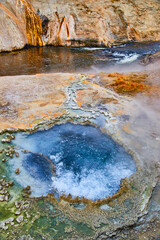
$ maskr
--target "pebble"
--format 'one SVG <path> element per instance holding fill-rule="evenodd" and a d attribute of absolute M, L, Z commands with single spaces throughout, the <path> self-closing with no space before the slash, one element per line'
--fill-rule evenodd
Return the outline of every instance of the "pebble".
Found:
<path fill-rule="evenodd" d="M 3 163 L 7 161 L 7 159 L 2 159 L 2 161 Z"/>
<path fill-rule="evenodd" d="M 15 171 L 16 174 L 19 174 L 20 172 L 19 168 L 18 167 Z"/>
<path fill-rule="evenodd" d="M 26 211 L 26 216 L 28 220 L 30 217 L 30 216 Z"/>
<path fill-rule="evenodd" d="M 4 200 L 4 195 L 0 195 L 0 202 L 3 202 Z"/>
<path fill-rule="evenodd" d="M 8 226 L 5 226 L 5 222 L 3 221 L 4 222 L 0 222 L 0 228 L 4 229 L 2 230 L 7 230 L 8 228 Z"/>
<path fill-rule="evenodd" d="M 14 184 L 14 182 L 12 181 L 10 181 L 8 182 L 9 186 L 13 186 Z"/>
<path fill-rule="evenodd" d="M 1 184 L 2 186 L 6 186 L 6 183 L 4 179 Z"/>
<path fill-rule="evenodd" d="M 24 153 L 28 153 L 28 151 L 27 150 L 23 150 Z"/>
<path fill-rule="evenodd" d="M 27 191 L 31 189 L 32 188 L 28 185 L 25 189 L 26 191 L 27 189 Z"/>
<path fill-rule="evenodd" d="M 19 157 L 19 153 L 17 151 L 15 154 L 16 157 Z"/>
<path fill-rule="evenodd" d="M 19 208 L 15 213 L 15 215 L 20 215 L 21 213 Z"/>
<path fill-rule="evenodd" d="M 9 218 L 3 221 L 0 221 L 0 228 L 4 229 L 2 230 L 7 230 L 8 228 L 9 227 L 5 225 L 11 223 L 9 224 L 14 225 L 14 221 L 13 223 L 14 218 L 12 217 Z"/>
<path fill-rule="evenodd" d="M 3 190 L 0 191 L 1 196 L 2 195 L 4 195 L 8 192 L 7 191 L 3 189 Z"/>
<path fill-rule="evenodd" d="M 23 203 L 22 201 L 15 201 L 15 204 L 16 208 L 20 208 Z"/>
<path fill-rule="evenodd" d="M 4 200 L 5 201 L 7 201 L 7 203 L 9 199 L 9 195 L 5 195 Z"/>
<path fill-rule="evenodd" d="M 14 219 L 15 218 L 12 217 L 8 218 L 5 222 L 6 224 L 10 224 L 8 223 L 13 222 Z"/>
<path fill-rule="evenodd" d="M 1 142 L 4 143 L 10 143 L 11 141 L 11 139 L 7 138 L 6 139 L 2 139 Z"/>
<path fill-rule="evenodd" d="M 11 137 L 11 139 L 15 139 L 15 135 L 12 134 Z"/>
<path fill-rule="evenodd" d="M 16 221 L 19 223 L 23 222 L 23 216 L 21 215 L 18 217 L 17 217 Z"/>

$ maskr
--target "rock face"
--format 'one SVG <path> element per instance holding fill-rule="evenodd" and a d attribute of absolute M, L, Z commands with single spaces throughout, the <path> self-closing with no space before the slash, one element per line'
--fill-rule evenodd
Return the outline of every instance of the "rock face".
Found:
<path fill-rule="evenodd" d="M 0 18 L 1 22 L 0 31 L 1 32 L 0 39 L 0 50 L 3 51 L 8 51 L 22 48 L 27 44 L 35 46 L 41 46 L 43 45 L 42 38 L 42 29 L 40 17 L 36 14 L 32 6 L 29 1 L 23 0 L 15 0 L 9 1 L 5 0 L 0 2 Z"/>
<path fill-rule="evenodd" d="M 140 64 L 145 65 L 149 65 L 147 64 L 153 63 L 159 60 L 160 58 L 160 52 L 159 52 L 152 54 L 148 54 L 142 57 L 140 61 Z"/>
<path fill-rule="evenodd" d="M 2 0 L 0 3 L 0 19 L 1 23 L 0 28 L 0 51 L 9 51 L 23 48 L 26 44 L 36 46 L 50 45 L 73 46 L 104 46 L 131 41 L 156 41 L 160 40 L 160 0 L 150 0 L 146 1 L 138 0 L 100 0 L 96 1 L 90 0 L 86 1 L 82 0 L 63 1 L 54 0 Z"/>

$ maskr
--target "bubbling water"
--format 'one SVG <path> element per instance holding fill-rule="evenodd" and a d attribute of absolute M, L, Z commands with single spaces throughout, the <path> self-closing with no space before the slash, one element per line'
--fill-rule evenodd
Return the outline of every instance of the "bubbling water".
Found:
<path fill-rule="evenodd" d="M 112 195 L 118 191 L 121 179 L 126 177 L 130 177 L 136 170 L 136 165 L 131 155 L 120 145 L 109 136 L 101 132 L 100 129 L 93 126 L 68 123 L 56 125 L 51 128 L 51 129 L 30 134 L 18 133 L 13 143 L 21 149 L 26 149 L 32 151 L 29 153 L 20 155 L 19 162 L 20 170 L 20 174 L 16 175 L 12 170 L 12 176 L 23 186 L 30 184 L 33 192 L 32 195 L 36 196 L 45 195 L 49 192 L 53 192 L 58 196 L 62 194 L 71 194 L 73 197 L 78 196 L 87 198 L 93 200 L 101 199 Z M 13 170 L 18 166 L 13 159 L 10 163 Z"/>

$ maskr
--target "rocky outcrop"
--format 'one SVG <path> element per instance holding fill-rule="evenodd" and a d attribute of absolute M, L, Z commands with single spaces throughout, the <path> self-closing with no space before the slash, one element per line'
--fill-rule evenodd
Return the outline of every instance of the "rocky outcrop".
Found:
<path fill-rule="evenodd" d="M 148 54 L 144 55 L 146 56 L 141 57 L 140 62 L 140 64 L 145 65 L 147 65 L 151 63 L 154 63 L 160 60 L 160 52 L 156 52 L 158 53 Z"/>
<path fill-rule="evenodd" d="M 40 17 L 38 16 L 29 1 L 23 0 L 14 0 L 10 1 L 6 0 L 5 1 L 1 1 L 0 6 L 0 22 L 1 20 L 0 30 L 1 34 L 0 35 L 0 50 L 3 51 L 8 51 L 22 48 L 27 44 L 35 46 L 41 46 L 43 45 L 42 38 L 42 29 Z"/>
<path fill-rule="evenodd" d="M 50 45 L 73 46 L 104 46 L 131 41 L 156 41 L 160 40 L 160 0 L 150 0 L 146 1 L 138 0 L 100 0 L 96 1 L 90 0 L 86 1 L 82 0 L 63 1 L 53 0 L 2 0 L 0 4 L 0 19 L 1 23 L 0 28 L 0 51 L 8 51 L 23 48 L 26 44 L 36 46 Z"/>

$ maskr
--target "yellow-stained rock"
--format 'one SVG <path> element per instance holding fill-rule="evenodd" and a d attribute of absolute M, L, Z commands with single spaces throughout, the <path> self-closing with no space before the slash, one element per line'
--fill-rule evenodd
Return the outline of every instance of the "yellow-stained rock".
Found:
<path fill-rule="evenodd" d="M 22 48 L 27 44 L 35 46 L 40 46 L 48 44 L 52 45 L 71 46 L 110 46 L 114 44 L 127 42 L 128 41 L 160 41 L 160 2 L 157 0 L 153 1 L 153 0 L 144 1 L 140 0 L 120 0 L 112 1 L 114 0 L 104 1 L 100 0 L 96 1 L 91 0 L 87 1 L 81 0 L 75 1 L 75 0 L 66 2 L 65 0 L 60 1 L 44 0 L 2 0 L 0 4 L 0 19 L 1 23 L 0 28 L 0 51 L 9 51 Z"/>

